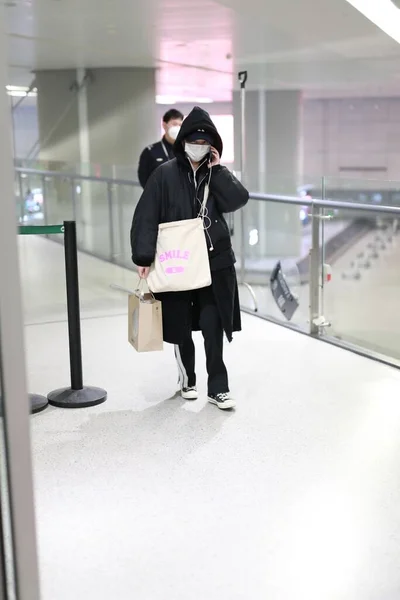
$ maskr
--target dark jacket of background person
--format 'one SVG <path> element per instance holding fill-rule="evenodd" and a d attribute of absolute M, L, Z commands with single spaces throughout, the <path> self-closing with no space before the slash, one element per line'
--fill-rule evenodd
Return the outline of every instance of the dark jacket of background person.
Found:
<path fill-rule="evenodd" d="M 174 151 L 176 158 L 164 164 L 152 174 L 135 211 L 131 231 L 132 261 L 139 266 L 151 266 L 155 257 L 159 223 L 190 219 L 197 216 L 210 173 L 207 162 L 197 170 L 195 179 L 191 165 L 185 154 L 183 141 L 188 135 L 201 129 L 212 135 L 215 149 L 222 155 L 223 143 L 207 112 L 196 106 L 183 123 L 174 147 Z M 217 165 L 212 168 L 207 206 L 210 223 L 208 231 L 212 241 L 213 250 L 209 250 L 213 292 L 226 336 L 231 341 L 233 332 L 241 330 L 241 321 L 236 274 L 234 266 L 235 258 L 232 248 L 229 229 L 223 215 L 241 209 L 248 201 L 248 192 L 227 168 Z M 164 341 L 175 344 L 181 344 L 188 336 L 188 332 L 199 329 L 198 309 L 193 303 L 192 292 L 157 293 L 157 298 L 162 301 L 164 336 Z"/>
<path fill-rule="evenodd" d="M 139 160 L 138 175 L 139 181 L 142 187 L 145 187 L 148 180 L 155 169 L 164 163 L 174 158 L 173 147 L 164 136 L 162 140 L 145 148 L 142 153 Z"/>

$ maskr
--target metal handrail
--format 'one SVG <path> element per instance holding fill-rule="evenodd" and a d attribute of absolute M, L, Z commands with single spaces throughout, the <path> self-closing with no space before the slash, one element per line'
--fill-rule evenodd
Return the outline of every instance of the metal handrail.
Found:
<path fill-rule="evenodd" d="M 396 214 L 396 215 L 400 216 L 400 207 L 389 206 L 385 205 L 373 205 L 358 203 L 347 201 L 338 201 L 322 199 L 316 199 L 308 200 L 296 197 L 288 196 L 276 195 L 257 193 L 250 193 L 250 199 L 261 201 L 312 207 L 342 209 L 354 210 L 370 212 Z"/>
<path fill-rule="evenodd" d="M 329 324 L 324 317 L 324 308 L 321 302 L 321 290 L 324 286 L 324 266 L 323 240 L 321 234 L 323 227 L 323 219 L 329 217 L 323 213 L 323 209 L 335 209 L 356 211 L 368 213 L 376 216 L 377 225 L 379 226 L 377 215 L 392 215 L 392 227 L 388 234 L 395 233 L 400 219 L 400 206 L 374 205 L 358 203 L 351 201 L 341 201 L 317 198 L 311 199 L 274 194 L 252 193 L 248 196 L 253 200 L 263 202 L 270 202 L 292 206 L 306 206 L 311 208 L 311 234 L 309 276 L 309 324 L 308 333 L 319 338 L 323 329 Z M 114 226 L 115 214 L 113 205 L 116 186 L 140 187 L 139 182 L 131 180 L 47 170 L 38 170 L 31 168 L 15 167 L 15 171 L 18 175 L 21 199 L 23 195 L 22 174 L 33 175 L 41 177 L 43 190 L 43 203 L 44 219 L 47 224 L 46 205 L 46 178 L 55 179 L 65 179 L 70 183 L 73 212 L 74 216 L 79 213 L 79 205 L 76 189 L 76 182 L 85 181 L 105 184 L 107 191 L 107 197 L 109 229 L 109 262 L 118 262 L 117 257 L 124 255 L 125 245 L 125 239 L 121 233 L 119 245 L 117 252 Z M 253 311 L 258 313 L 258 305 L 256 293 L 250 285 L 242 279 L 242 284 L 250 292 L 254 305 Z M 125 224 L 122 212 L 119 206 L 118 217 L 119 232 L 123 232 Z M 246 258 L 242 244 L 241 257 L 244 265 Z M 360 349 L 360 353 L 367 356 L 371 356 L 368 350 Z M 241 212 L 242 225 L 246 214 L 245 210 Z M 24 203 L 21 202 L 22 218 L 24 215 Z M 333 341 L 328 338 L 321 337 L 327 341 Z M 343 342 L 341 347 L 346 347 Z"/>
<path fill-rule="evenodd" d="M 33 169 L 31 168 L 15 167 L 15 172 L 23 174 L 59 178 L 63 178 L 71 180 L 82 181 L 103 182 L 103 183 L 119 185 L 125 185 L 135 187 L 140 187 L 140 183 L 132 180 L 127 180 L 123 179 L 98 176 L 90 176 L 77 173 L 71 173 L 59 171 L 39 170 Z"/>
<path fill-rule="evenodd" d="M 250 192 L 250 199 L 260 201 L 271 202 L 292 205 L 325 208 L 355 210 L 362 212 L 369 212 L 385 214 L 393 214 L 400 217 L 400 207 L 381 205 L 373 205 L 351 202 L 330 200 L 317 198 L 313 199 L 300 198 L 295 196 L 291 196 Z M 15 167 L 15 172 L 23 174 L 59 178 L 65 178 L 70 180 L 81 181 L 103 182 L 107 184 L 124 185 L 134 187 L 141 187 L 139 182 L 131 180 L 98 176 L 92 176 L 75 173 L 71 173 L 59 171 L 43 170 L 38 170 L 30 168 Z"/>

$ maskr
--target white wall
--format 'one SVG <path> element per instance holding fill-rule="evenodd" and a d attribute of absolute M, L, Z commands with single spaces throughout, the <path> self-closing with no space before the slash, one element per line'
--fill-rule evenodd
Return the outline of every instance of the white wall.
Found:
<path fill-rule="evenodd" d="M 400 96 L 399 98 L 353 99 L 325 99 L 319 100 L 309 99 L 304 101 L 304 179 L 317 180 L 324 175 L 332 178 L 385 179 L 400 180 Z M 37 106 L 22 106 L 14 112 L 16 157 L 24 158 L 38 139 Z M 230 114 L 233 110 L 232 103 L 214 103 L 203 106 L 212 114 Z M 169 106 L 157 105 L 157 113 L 160 121 Z M 190 105 L 179 105 L 178 108 L 186 114 L 194 106 Z M 364 171 L 344 171 L 343 168 L 364 167 Z M 384 170 L 372 171 L 374 167 Z"/>
<path fill-rule="evenodd" d="M 304 104 L 304 174 L 310 178 L 324 174 L 333 177 L 372 179 L 389 179 L 400 180 L 400 98 L 392 98 L 360 99 L 340 99 L 306 100 Z"/>

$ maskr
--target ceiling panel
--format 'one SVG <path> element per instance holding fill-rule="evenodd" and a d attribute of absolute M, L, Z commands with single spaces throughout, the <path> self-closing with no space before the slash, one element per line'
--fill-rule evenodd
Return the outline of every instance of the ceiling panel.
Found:
<path fill-rule="evenodd" d="M 188 0 L 11 0 L 7 2 L 0 0 L 6 6 L 10 84 L 29 83 L 31 70 L 52 68 L 134 66 L 157 67 L 158 93 L 163 95 L 206 96 L 216 100 L 228 100 L 236 80 L 236 70 L 246 68 L 249 72 L 249 88 L 300 89 L 312 95 L 346 94 L 351 90 L 365 94 L 400 93 L 397 65 L 400 53 L 400 46 L 377 28 L 344 0 L 282 0 L 278 3 L 267 3 L 263 0 L 205 0 L 200 3 Z"/>

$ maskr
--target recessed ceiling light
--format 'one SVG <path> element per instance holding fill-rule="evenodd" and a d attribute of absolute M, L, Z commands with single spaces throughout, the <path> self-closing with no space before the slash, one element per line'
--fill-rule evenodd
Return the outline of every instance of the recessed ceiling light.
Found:
<path fill-rule="evenodd" d="M 19 86 L 7 85 L 6 87 L 7 93 L 9 96 L 16 97 L 25 97 L 27 96 L 32 97 L 36 97 L 37 95 L 37 88 L 32 89 L 28 87 L 24 86 Z"/>

